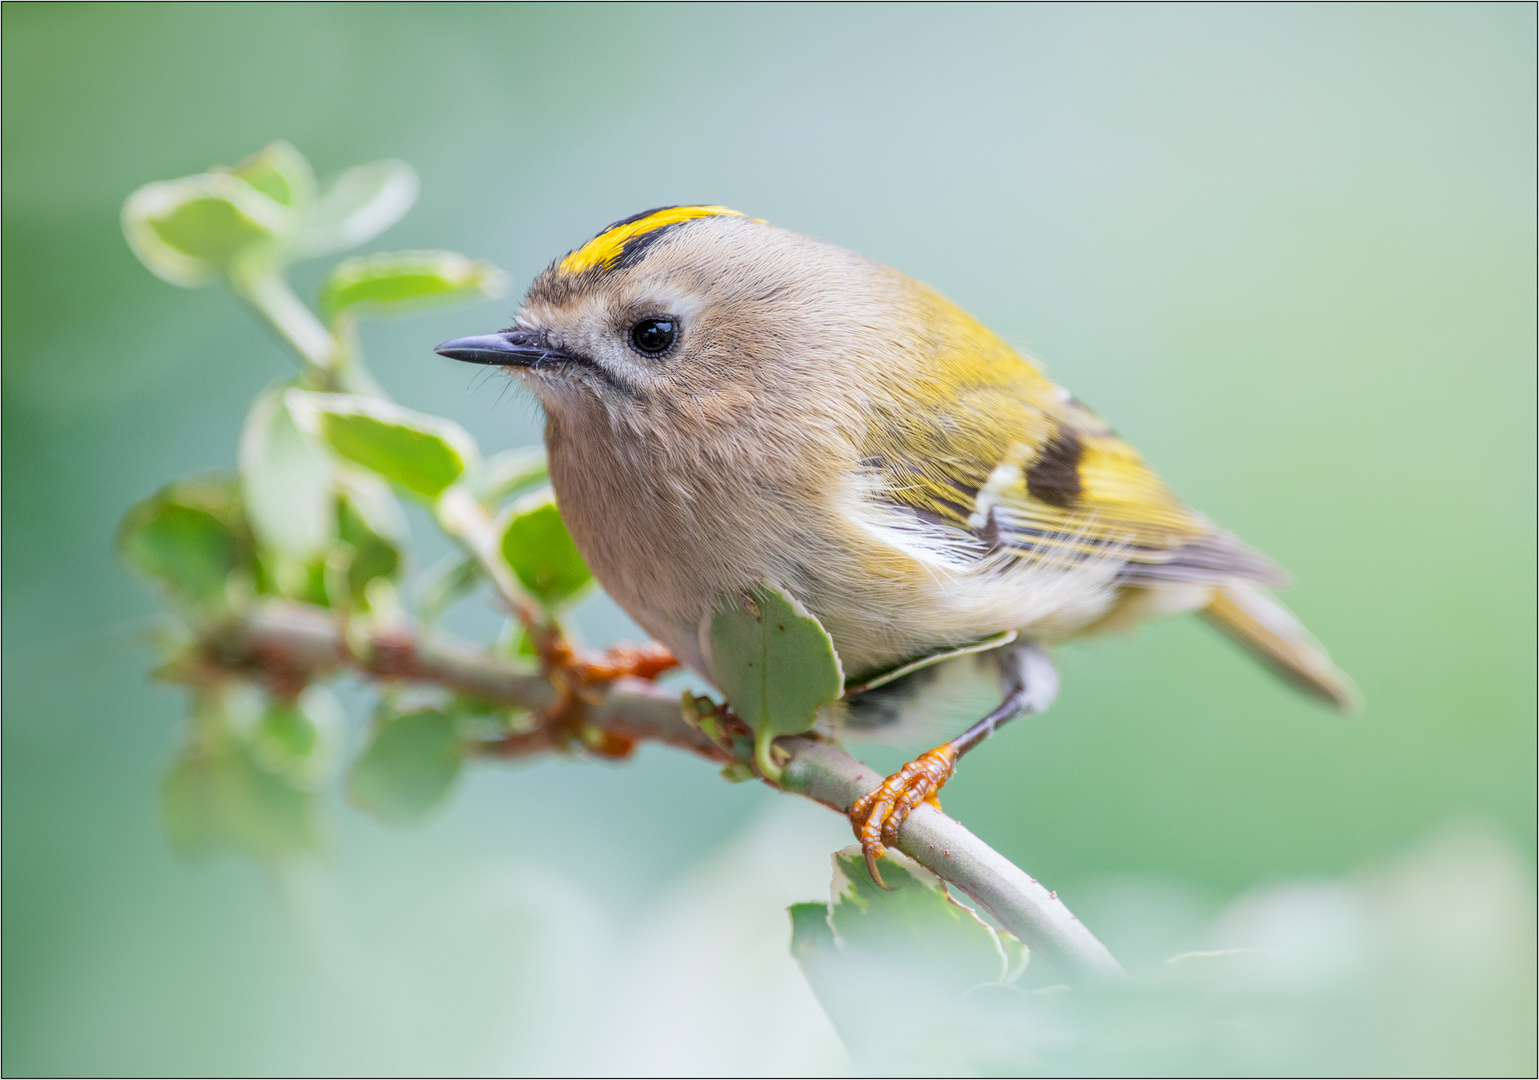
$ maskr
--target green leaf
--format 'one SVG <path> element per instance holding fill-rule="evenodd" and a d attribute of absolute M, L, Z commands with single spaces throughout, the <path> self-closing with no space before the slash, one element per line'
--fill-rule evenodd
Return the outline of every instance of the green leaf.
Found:
<path fill-rule="evenodd" d="M 958 1060 L 957 1039 L 977 1037 L 969 1018 L 976 1012 L 980 987 L 1015 991 L 998 985 L 1006 973 L 1006 956 L 993 930 L 970 909 L 952 901 L 939 879 L 899 853 L 883 859 L 881 874 L 894 888 L 885 892 L 869 879 L 859 847 L 834 853 L 833 902 L 792 905 L 792 954 L 850 1051 L 860 1059 L 861 1071 L 881 1075 L 950 1075 Z M 902 1009 L 873 1008 L 873 994 L 901 987 Z"/>
<path fill-rule="evenodd" d="M 211 282 L 229 270 L 236 259 L 277 243 L 292 230 L 297 219 L 294 211 L 229 172 L 213 172 L 145 185 L 127 197 L 122 212 L 122 226 L 128 243 L 145 266 L 162 279 L 179 286 L 194 287 Z"/>
<path fill-rule="evenodd" d="M 533 638 L 525 627 L 515 619 L 505 620 L 495 647 L 498 653 L 515 658 L 538 658 L 540 654 Z M 573 632 L 558 619 L 557 624 L 563 634 L 569 638 L 573 638 Z"/>
<path fill-rule="evenodd" d="M 485 460 L 468 481 L 476 496 L 483 504 L 495 507 L 508 497 L 536 484 L 545 483 L 548 479 L 548 466 L 543 446 L 532 446 L 498 452 Z"/>
<path fill-rule="evenodd" d="M 274 704 L 259 723 L 254 742 L 258 749 L 258 758 L 272 761 L 271 771 L 283 772 L 295 762 L 305 760 L 319 744 L 319 736 L 313 724 L 295 704 Z"/>
<path fill-rule="evenodd" d="M 210 170 L 216 172 L 225 172 L 243 180 L 255 189 L 283 206 L 302 211 L 308 208 L 315 198 L 316 184 L 314 173 L 308 161 L 289 142 L 278 140 L 230 168 Z"/>
<path fill-rule="evenodd" d="M 401 219 L 416 201 L 420 185 L 415 170 L 404 161 L 383 160 L 349 168 L 337 178 L 321 196 L 298 243 L 299 252 L 308 257 L 351 249 L 370 240 Z"/>
<path fill-rule="evenodd" d="M 829 921 L 830 905 L 824 901 L 792 904 L 787 909 L 792 922 L 791 955 L 800 967 L 809 985 L 851 1051 L 865 1050 L 864 1041 L 873 1037 L 872 1027 L 884 1022 L 881 1010 L 872 1015 L 869 989 L 861 983 L 866 973 L 859 962 L 846 957 Z"/>
<path fill-rule="evenodd" d="M 800 961 L 802 957 L 821 949 L 837 949 L 838 947 L 829 919 L 829 904 L 822 902 L 805 902 L 790 905 L 787 910 L 792 922 L 792 954 Z"/>
<path fill-rule="evenodd" d="M 244 500 L 253 532 L 266 553 L 283 593 L 296 597 L 303 589 L 307 566 L 322 558 L 338 536 L 334 471 L 331 461 L 317 452 L 298 429 L 283 399 L 291 383 L 284 381 L 271 386 L 254 400 L 242 431 L 238 459 Z"/>
<path fill-rule="evenodd" d="M 925 981 L 959 994 L 980 983 L 1001 981 L 1006 973 L 1006 955 L 995 932 L 969 908 L 954 902 L 940 879 L 905 856 L 895 853 L 884 856 L 879 870 L 891 891 L 880 888 L 868 875 L 860 847 L 852 846 L 835 853 L 830 922 L 845 954 L 860 952 L 875 958 L 901 957 L 905 963 L 925 973 Z"/>
<path fill-rule="evenodd" d="M 227 578 L 248 563 L 250 542 L 233 483 L 219 478 L 176 482 L 132 507 L 121 521 L 116 538 L 117 550 L 129 565 L 142 574 L 163 584 L 173 595 L 200 605 L 217 605 L 223 602 Z"/>
<path fill-rule="evenodd" d="M 237 544 L 228 529 L 211 514 L 188 506 L 165 503 L 157 507 L 152 515 L 137 523 L 124 546 L 124 552 L 137 569 L 196 599 L 207 601 L 222 593 L 225 578 L 237 564 Z"/>
<path fill-rule="evenodd" d="M 461 427 L 449 421 L 412 411 L 382 400 L 342 394 L 322 394 L 290 390 L 285 399 L 295 420 L 306 434 L 327 446 L 334 455 L 373 472 L 430 503 L 455 483 L 478 458 L 475 442 Z"/>
<path fill-rule="evenodd" d="M 591 581 L 591 573 L 567 530 L 551 491 L 547 489 L 520 500 L 505 513 L 501 529 L 500 549 L 503 557 L 525 588 L 548 608 L 570 601 Z"/>
<path fill-rule="evenodd" d="M 338 470 L 336 479 L 343 494 L 350 506 L 369 530 L 402 550 L 409 544 L 410 534 L 403 509 L 392 488 L 376 474 L 352 467 L 344 467 Z"/>
<path fill-rule="evenodd" d="M 460 254 L 444 251 L 410 251 L 391 253 L 380 253 L 346 260 L 335 267 L 321 288 L 319 303 L 323 316 L 331 322 L 344 314 L 350 317 L 396 315 L 428 307 L 502 295 L 506 288 L 506 277 L 497 267 L 483 260 L 473 261 Z"/>
<path fill-rule="evenodd" d="M 319 834 L 313 797 L 257 763 L 244 746 L 226 745 L 212 751 L 189 750 L 178 759 L 161 786 L 161 803 L 164 822 L 172 845 L 185 854 L 197 857 L 226 849 L 266 857 L 318 849 Z"/>
<path fill-rule="evenodd" d="M 733 709 L 756 733 L 756 754 L 761 772 L 777 781 L 781 772 L 770 756 L 770 741 L 777 736 L 801 733 L 813 727 L 819 708 L 841 696 L 843 684 L 842 670 L 831 640 L 819 622 L 783 590 L 761 584 L 713 613 L 707 634 L 713 678 Z"/>
<path fill-rule="evenodd" d="M 248 736 L 251 755 L 255 762 L 296 788 L 314 790 L 331 776 L 340 755 L 345 719 L 342 708 L 330 690 L 323 686 L 310 685 L 293 702 L 268 702 Z"/>
<path fill-rule="evenodd" d="M 755 779 L 755 775 L 751 767 L 741 762 L 732 762 L 722 768 L 720 772 L 721 777 L 730 783 L 741 783 Z"/>
<path fill-rule="evenodd" d="M 450 555 L 430 569 L 418 583 L 416 609 L 419 623 L 426 627 L 432 626 L 445 611 L 477 588 L 481 581 L 480 565 L 474 559 Z"/>
<path fill-rule="evenodd" d="M 354 765 L 348 780 L 348 795 L 357 806 L 392 824 L 403 824 L 420 818 L 444 798 L 459 770 L 464 753 L 452 719 L 436 709 L 425 709 L 400 715 L 385 715 L 369 745 Z"/>
<path fill-rule="evenodd" d="M 340 540 L 351 547 L 352 555 L 347 567 L 347 586 L 354 606 L 367 609 L 368 585 L 377 579 L 395 580 L 401 571 L 403 560 L 401 549 L 392 539 L 375 531 L 350 497 L 342 496 L 337 501 L 337 517 Z"/>

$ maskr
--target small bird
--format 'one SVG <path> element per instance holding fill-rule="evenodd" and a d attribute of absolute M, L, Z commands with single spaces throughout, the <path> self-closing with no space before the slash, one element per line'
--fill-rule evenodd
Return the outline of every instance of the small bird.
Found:
<path fill-rule="evenodd" d="M 1302 690 L 1346 711 L 1357 707 L 1356 688 L 1267 588 L 1286 581 L 1276 564 L 1187 507 L 1107 424 L 972 317 L 926 285 L 846 249 L 713 205 L 663 207 L 622 219 L 553 264 L 533 282 L 512 328 L 439 345 L 444 357 L 509 368 L 543 403 L 551 482 L 571 535 L 604 589 L 637 623 L 704 678 L 713 678 L 704 631 L 717 605 L 762 582 L 784 589 L 822 621 L 851 683 L 1000 634 L 1009 644 L 953 657 L 845 700 L 837 734 L 902 742 L 929 731 L 965 729 L 919 757 L 850 808 L 870 868 L 915 806 L 934 799 L 961 757 L 1011 718 L 1045 710 L 1059 687 L 1047 650 L 1056 643 L 1170 613 L 1197 611 Z"/>

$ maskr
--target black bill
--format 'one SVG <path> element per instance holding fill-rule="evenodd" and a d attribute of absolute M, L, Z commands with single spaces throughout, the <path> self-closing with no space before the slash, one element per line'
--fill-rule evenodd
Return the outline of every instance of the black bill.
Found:
<path fill-rule="evenodd" d="M 572 359 L 569 355 L 549 345 L 544 331 L 521 328 L 513 328 L 492 334 L 472 336 L 448 341 L 436 347 L 435 352 L 446 357 L 467 362 L 491 365 L 533 367 L 543 362 Z"/>

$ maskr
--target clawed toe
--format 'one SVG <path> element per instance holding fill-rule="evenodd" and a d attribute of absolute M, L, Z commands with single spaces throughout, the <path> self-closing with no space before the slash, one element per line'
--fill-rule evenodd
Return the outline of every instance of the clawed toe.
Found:
<path fill-rule="evenodd" d="M 884 780 L 882 784 L 856 801 L 850 808 L 849 816 L 857 838 L 860 842 L 868 871 L 873 881 L 882 888 L 887 888 L 877 869 L 877 861 L 885 852 L 886 846 L 896 846 L 901 829 L 909 814 L 919 805 L 926 802 L 939 809 L 938 792 L 953 773 L 957 754 L 949 743 L 929 751 Z"/>

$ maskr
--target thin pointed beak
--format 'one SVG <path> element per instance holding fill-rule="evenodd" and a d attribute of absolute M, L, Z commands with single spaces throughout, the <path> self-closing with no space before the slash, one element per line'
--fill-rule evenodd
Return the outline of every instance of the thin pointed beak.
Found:
<path fill-rule="evenodd" d="M 533 367 L 544 361 L 573 359 L 569 355 L 549 345 L 544 331 L 518 327 L 492 334 L 471 336 L 445 342 L 436 347 L 435 352 L 446 357 L 472 363 L 502 366 Z"/>

